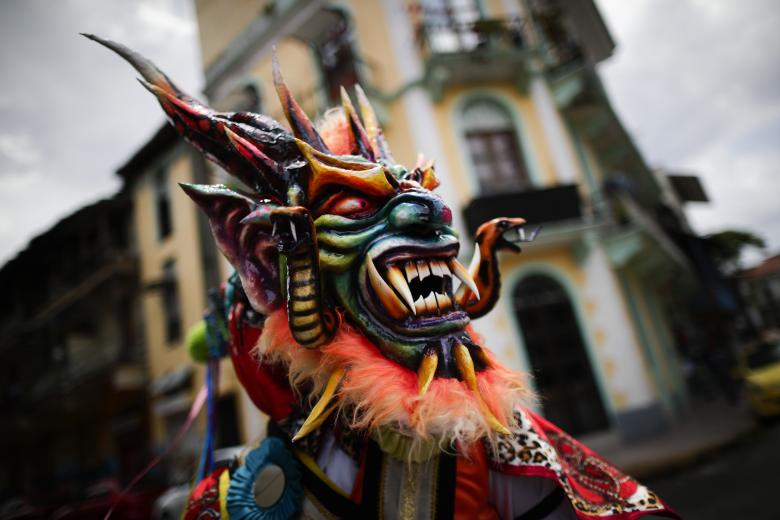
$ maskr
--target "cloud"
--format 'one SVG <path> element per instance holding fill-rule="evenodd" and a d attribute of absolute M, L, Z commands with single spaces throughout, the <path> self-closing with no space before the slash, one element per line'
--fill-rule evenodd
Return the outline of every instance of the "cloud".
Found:
<path fill-rule="evenodd" d="M 773 250 L 780 249 L 780 206 L 774 200 L 780 193 L 780 179 L 775 172 L 779 157 L 777 150 L 780 139 L 780 53 L 780 5 L 770 0 L 748 0 L 737 3 L 702 0 L 634 0 L 597 0 L 598 4 L 618 45 L 615 56 L 600 66 L 600 72 L 615 107 L 649 164 L 675 170 L 693 171 L 700 175 L 713 201 L 707 206 L 691 205 L 689 214 L 696 229 L 704 233 L 728 227 L 743 227 L 765 236 Z"/>
<path fill-rule="evenodd" d="M 163 124 L 164 118 L 154 99 L 135 81 L 132 69 L 116 55 L 78 35 L 79 32 L 94 32 L 122 42 L 153 59 L 181 85 L 197 93 L 202 82 L 193 4 L 188 0 L 145 0 L 130 2 L 122 0 L 64 0 L 56 2 L 28 0 L 0 2 L 0 69 L 4 72 L 0 86 L 0 263 L 11 257 L 35 234 L 39 233 L 79 207 L 110 195 L 118 189 L 120 183 L 114 172 Z"/>
<path fill-rule="evenodd" d="M 149 29 L 147 34 L 160 36 L 171 37 L 182 39 L 190 39 L 195 35 L 196 29 L 196 24 L 192 17 L 184 13 L 174 12 L 172 2 L 156 2 L 143 2 L 138 4 L 137 18 L 143 25 Z"/>
<path fill-rule="evenodd" d="M 17 134 L 5 133 L 0 135 L 0 175 L 13 168 L 27 168 L 39 163 L 41 159 L 41 155 L 29 136 L 24 134 Z"/>

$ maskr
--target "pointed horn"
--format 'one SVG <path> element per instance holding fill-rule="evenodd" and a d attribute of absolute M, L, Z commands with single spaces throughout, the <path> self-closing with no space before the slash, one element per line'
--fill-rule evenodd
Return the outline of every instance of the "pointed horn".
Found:
<path fill-rule="evenodd" d="M 188 124 L 192 126 L 192 119 L 199 119 L 210 116 L 212 111 L 206 107 L 198 103 L 193 104 L 189 102 L 187 97 L 179 97 L 173 93 L 143 79 L 138 78 L 139 83 L 151 93 L 157 97 L 158 101 L 168 115 L 175 121 L 177 117 L 186 119 Z"/>
<path fill-rule="evenodd" d="M 263 178 L 269 186 L 273 186 L 278 193 L 284 193 L 285 189 L 285 183 L 283 178 L 284 170 L 281 165 L 269 157 L 257 146 L 231 129 L 228 125 L 223 125 L 223 131 L 230 145 L 250 164 L 256 169 L 257 176 L 253 177 L 252 181 L 256 181 L 258 176 Z M 254 188 L 258 189 L 259 185 L 255 185 Z"/>
<path fill-rule="evenodd" d="M 390 162 L 394 162 L 387 143 L 385 139 L 376 114 L 368 98 L 362 88 L 356 84 L 355 89 L 360 107 L 361 115 L 368 138 L 371 143 L 377 158 L 381 158 Z"/>
<path fill-rule="evenodd" d="M 269 170 L 280 175 L 283 170 L 281 166 L 266 155 L 261 150 L 229 128 L 228 126 L 224 126 L 224 132 L 232 146 L 247 160 L 259 169 L 265 170 Z"/>
<path fill-rule="evenodd" d="M 308 180 L 307 195 L 310 200 L 315 200 L 325 187 L 336 184 L 349 185 L 369 195 L 378 196 L 385 196 L 395 193 L 395 188 L 388 180 L 383 166 L 376 163 L 351 161 L 324 153 L 318 151 L 304 141 L 296 139 L 296 143 L 310 167 L 312 174 Z"/>
<path fill-rule="evenodd" d="M 85 33 L 84 36 L 114 51 L 131 64 L 142 75 L 141 84 L 154 95 L 178 132 L 196 148 L 248 186 L 258 191 L 273 193 L 278 196 L 280 191 L 277 183 L 276 187 L 258 171 L 257 165 L 247 161 L 241 154 L 237 154 L 228 137 L 222 130 L 225 124 L 238 124 L 229 122 L 233 114 L 220 114 L 183 92 L 148 59 L 118 43 Z"/>
<path fill-rule="evenodd" d="M 292 439 L 293 443 L 294 442 L 306 436 L 319 426 L 335 408 L 335 404 L 329 408 L 326 409 L 338 386 L 343 379 L 345 371 L 343 367 L 340 367 L 331 374 L 324 390 L 320 398 L 301 427 Z"/>
<path fill-rule="evenodd" d="M 374 149 L 349 97 L 346 89 L 342 86 L 340 90 L 342 105 L 351 132 L 357 145 L 359 154 L 373 162 L 377 162 Z"/>
<path fill-rule="evenodd" d="M 132 65 L 135 70 L 143 77 L 145 81 L 155 86 L 169 94 L 192 103 L 201 104 L 181 91 L 167 76 L 155 66 L 155 64 L 140 54 L 117 42 L 99 37 L 93 34 L 85 33 L 79 33 L 83 36 L 102 45 L 116 53 Z"/>
<path fill-rule="evenodd" d="M 438 364 L 438 355 L 436 351 L 432 350 L 426 353 L 423 358 L 418 369 L 418 391 L 419 395 L 424 395 L 427 391 L 434 377 Z"/>
<path fill-rule="evenodd" d="M 240 205 L 244 205 L 248 208 L 252 207 L 255 203 L 252 199 L 238 192 L 232 190 L 223 185 L 217 184 L 216 185 L 204 184 L 179 183 L 179 185 L 186 194 L 199 206 L 208 212 L 216 205 L 229 201 Z"/>
<path fill-rule="evenodd" d="M 283 79 L 275 50 L 272 55 L 273 80 L 282 108 L 295 136 L 311 145 L 316 150 L 327 153 L 329 151 L 313 124 L 295 100 Z"/>
<path fill-rule="evenodd" d="M 467 348 L 462 344 L 457 341 L 453 347 L 453 354 L 460 374 L 466 384 L 473 393 L 479 403 L 486 420 L 492 429 L 503 434 L 510 434 L 511 432 L 502 424 L 495 417 L 482 398 L 478 387 L 472 358 Z"/>

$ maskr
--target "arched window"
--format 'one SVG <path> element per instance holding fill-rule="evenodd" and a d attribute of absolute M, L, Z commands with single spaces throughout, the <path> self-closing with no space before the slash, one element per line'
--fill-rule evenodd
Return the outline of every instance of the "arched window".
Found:
<path fill-rule="evenodd" d="M 511 116 L 504 107 L 494 101 L 483 99 L 474 101 L 464 107 L 462 114 L 464 133 L 474 170 L 477 176 L 481 194 L 487 194 L 525 190 L 532 185 L 519 144 L 514 124 Z"/>
<path fill-rule="evenodd" d="M 536 274 L 522 279 L 513 289 L 513 302 L 516 317 L 520 325 L 528 357 L 545 416 L 572 435 L 580 435 L 608 428 L 607 416 L 572 304 L 564 288 L 550 276 Z"/>

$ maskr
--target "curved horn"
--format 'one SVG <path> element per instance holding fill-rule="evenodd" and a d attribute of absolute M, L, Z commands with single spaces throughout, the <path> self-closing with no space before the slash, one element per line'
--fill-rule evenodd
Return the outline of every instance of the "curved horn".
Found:
<path fill-rule="evenodd" d="M 289 159 L 292 151 L 299 158 L 300 153 L 294 144 L 291 135 L 274 121 L 246 113 L 223 113 L 217 112 L 183 92 L 149 60 L 121 44 L 89 34 L 83 34 L 88 38 L 114 51 L 131 64 L 142 75 L 141 84 L 154 95 L 178 132 L 209 159 L 216 163 L 255 191 L 274 195 L 278 198 L 283 197 L 286 191 L 281 175 L 283 169 L 278 160 Z M 287 139 L 279 138 L 280 131 L 286 134 Z M 267 150 L 273 151 L 273 157 L 268 157 Z M 230 136 L 239 136 L 240 141 Z"/>
<path fill-rule="evenodd" d="M 149 60 L 140 54 L 117 42 L 99 37 L 93 34 L 85 33 L 80 33 L 81 35 L 102 45 L 113 51 L 124 59 L 133 66 L 138 73 L 149 83 L 171 95 L 183 100 L 191 104 L 203 105 L 183 92 L 161 71 Z"/>
<path fill-rule="evenodd" d="M 337 184 L 349 185 L 369 195 L 378 196 L 385 196 L 395 193 L 395 188 L 388 180 L 385 168 L 379 164 L 364 162 L 355 162 L 319 152 L 305 142 L 297 140 L 296 143 L 310 166 L 311 172 L 306 192 L 310 200 L 315 200 L 322 192 L 326 186 Z"/>

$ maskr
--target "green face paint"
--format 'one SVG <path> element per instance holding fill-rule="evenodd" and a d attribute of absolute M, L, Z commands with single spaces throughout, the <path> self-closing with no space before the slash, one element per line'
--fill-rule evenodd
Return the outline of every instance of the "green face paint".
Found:
<path fill-rule="evenodd" d="M 386 356 L 416 369 L 425 347 L 447 335 L 461 333 L 469 321 L 467 314 L 453 305 L 453 275 L 448 266 L 458 253 L 459 241 L 451 225 L 451 212 L 438 196 L 418 186 L 381 200 L 372 214 L 354 218 L 325 213 L 315 220 L 322 277 L 334 304 L 344 309 L 349 319 L 356 324 L 376 343 Z"/>

